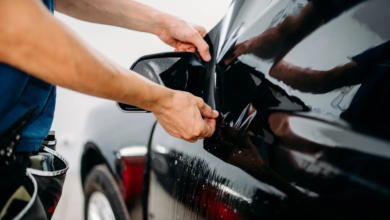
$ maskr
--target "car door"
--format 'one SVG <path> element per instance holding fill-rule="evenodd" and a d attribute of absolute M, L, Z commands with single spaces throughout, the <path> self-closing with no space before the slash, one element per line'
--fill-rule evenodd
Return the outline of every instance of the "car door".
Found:
<path fill-rule="evenodd" d="M 387 0 L 358 1 L 315 30 L 295 45 L 274 58 L 260 58 L 261 47 L 250 41 L 283 22 L 284 18 L 298 16 L 309 2 L 303 0 L 289 1 L 234 1 L 225 17 L 207 36 L 213 60 L 206 64 L 207 73 L 203 82 L 202 98 L 211 106 L 223 114 L 218 118 L 216 132 L 212 137 L 192 144 L 168 135 L 158 123 L 155 127 L 149 148 L 146 198 L 144 214 L 149 219 L 247 219 L 301 217 L 323 218 L 334 217 L 381 217 L 390 215 L 390 184 L 388 180 L 390 156 L 389 131 L 389 74 L 388 43 L 390 32 L 387 27 L 390 17 L 386 9 L 390 6 Z M 345 74 L 353 80 L 346 82 L 337 77 L 327 81 L 331 74 Z M 237 51 L 240 46 L 247 46 L 228 64 L 224 61 Z"/>

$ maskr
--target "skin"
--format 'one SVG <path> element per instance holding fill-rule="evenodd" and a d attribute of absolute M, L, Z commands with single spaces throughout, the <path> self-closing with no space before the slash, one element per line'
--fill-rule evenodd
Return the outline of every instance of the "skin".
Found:
<path fill-rule="evenodd" d="M 134 72 L 121 67 L 104 56 L 84 42 L 79 37 L 63 24 L 56 19 L 39 0 L 1 0 L 0 5 L 0 62 L 6 63 L 46 82 L 83 93 L 136 106 L 152 112 L 165 130 L 171 135 L 191 142 L 211 136 L 215 129 L 215 118 L 218 117 L 218 112 L 212 110 L 202 99 L 185 92 L 175 91 L 156 84 Z M 80 19 L 92 22 L 107 24 L 155 34 L 163 41 L 179 50 L 195 51 L 197 47 L 202 58 L 208 62 L 211 58 L 208 51 L 208 46 L 202 38 L 207 33 L 203 28 L 189 24 L 175 17 L 163 13 L 134 1 L 116 0 L 107 1 L 99 0 L 56 0 L 56 10 Z"/>
<path fill-rule="evenodd" d="M 163 42 L 175 48 L 176 51 L 186 51 L 195 52 L 197 48 L 204 61 L 209 61 L 211 58 L 209 51 L 209 47 L 203 38 L 208 32 L 202 27 L 194 24 L 190 24 L 174 16 L 161 12 L 150 7 L 134 1 L 124 0 L 104 1 L 106 0 L 56 0 L 55 10 L 60 12 L 79 19 L 86 21 L 116 26 L 138 31 L 150 33 L 157 35 Z"/>

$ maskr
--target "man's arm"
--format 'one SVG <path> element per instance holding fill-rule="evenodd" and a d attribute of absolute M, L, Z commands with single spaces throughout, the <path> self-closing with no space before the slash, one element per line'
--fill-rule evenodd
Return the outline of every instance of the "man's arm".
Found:
<path fill-rule="evenodd" d="M 215 128 L 215 120 L 209 118 L 216 118 L 218 114 L 207 105 L 202 100 L 187 93 L 171 90 L 156 84 L 139 75 L 116 64 L 105 57 L 82 41 L 71 31 L 53 17 L 39 0 L 1 0 L 0 5 L 0 62 L 6 63 L 30 74 L 49 83 L 87 94 L 113 100 L 140 107 L 153 112 L 163 127 L 173 136 L 191 141 L 212 135 Z M 201 114 L 209 119 L 202 120 Z"/>
<path fill-rule="evenodd" d="M 150 33 L 157 35 L 164 42 L 174 47 L 179 51 L 187 51 L 195 52 L 197 47 L 200 54 L 205 61 L 209 61 L 211 59 L 209 51 L 209 47 L 203 39 L 207 32 L 204 28 L 199 26 L 190 24 L 178 18 L 162 12 L 150 7 L 135 1 L 129 0 L 56 0 L 55 9 L 60 12 L 85 21 L 116 26 L 138 31 Z"/>

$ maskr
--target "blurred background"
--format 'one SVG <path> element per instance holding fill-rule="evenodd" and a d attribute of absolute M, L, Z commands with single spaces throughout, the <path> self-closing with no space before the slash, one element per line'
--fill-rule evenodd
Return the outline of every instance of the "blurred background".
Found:
<path fill-rule="evenodd" d="M 58 86 L 57 95 L 57 102 L 53 125 L 51 130 L 55 130 L 58 142 L 57 149 L 68 161 L 70 166 L 65 183 L 61 200 L 58 205 L 53 219 L 67 219 L 76 220 L 83 219 L 83 208 L 84 204 L 79 174 L 79 163 L 85 139 L 84 134 L 85 125 L 88 114 L 95 108 L 101 105 L 108 103 L 115 104 L 114 102 L 85 95 L 62 88 Z M 106 56 L 123 67 L 129 68 L 136 59 L 144 55 L 162 52 L 173 51 L 174 49 L 160 41 L 156 36 L 148 34 L 105 25 L 100 25 L 81 21 L 56 12 L 55 16 L 74 31 L 86 42 L 91 45 Z M 204 27 L 209 31 L 216 25 L 223 16 L 232 1 L 229 0 L 140 0 L 138 1 L 178 17 L 189 22 L 198 24 Z"/>

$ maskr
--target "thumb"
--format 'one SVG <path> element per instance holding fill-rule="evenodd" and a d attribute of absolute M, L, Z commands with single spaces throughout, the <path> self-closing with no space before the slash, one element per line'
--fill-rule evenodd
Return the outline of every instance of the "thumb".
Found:
<path fill-rule="evenodd" d="M 206 42 L 201 36 L 199 32 L 194 32 L 194 33 L 190 39 L 190 43 L 194 44 L 198 49 L 199 53 L 201 56 L 203 60 L 207 62 L 211 60 L 211 54 L 210 56 L 209 46 Z"/>
<path fill-rule="evenodd" d="M 204 119 L 205 124 L 205 128 L 204 131 L 206 131 L 203 136 L 206 137 L 210 137 L 214 134 L 216 126 L 216 120 L 214 119 Z"/>
<path fill-rule="evenodd" d="M 214 110 L 212 110 L 212 108 L 204 102 L 202 98 L 197 97 L 196 101 L 201 114 L 202 115 L 207 118 L 217 118 L 219 115 L 218 111 Z"/>

